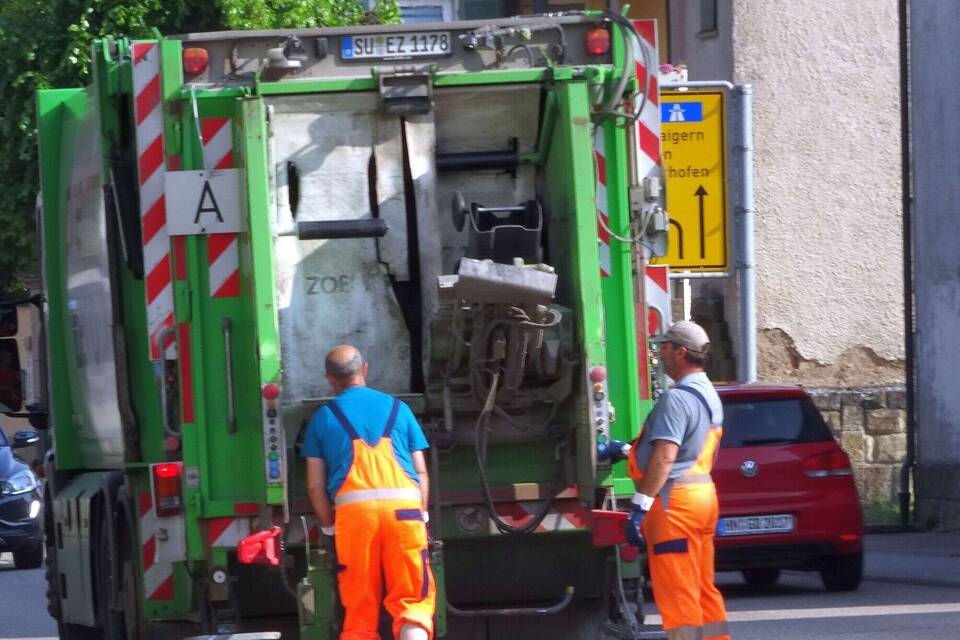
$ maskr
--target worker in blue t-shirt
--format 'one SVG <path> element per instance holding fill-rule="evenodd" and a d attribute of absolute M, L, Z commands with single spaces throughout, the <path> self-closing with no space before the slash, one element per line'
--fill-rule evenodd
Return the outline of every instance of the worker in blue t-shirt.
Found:
<path fill-rule="evenodd" d="M 309 423 L 303 449 L 307 464 L 307 490 L 324 534 L 334 536 L 338 563 L 345 567 L 338 575 L 341 601 L 346 612 L 340 640 L 376 640 L 380 605 L 385 578 L 386 596 L 382 603 L 393 619 L 393 635 L 400 640 L 427 640 L 433 636 L 433 619 L 436 599 L 434 579 L 429 566 L 429 553 L 426 528 L 429 482 L 423 450 L 429 446 L 417 421 L 406 403 L 366 386 L 368 366 L 356 348 L 345 344 L 334 348 L 325 359 L 326 377 L 337 397 L 316 412 Z"/>

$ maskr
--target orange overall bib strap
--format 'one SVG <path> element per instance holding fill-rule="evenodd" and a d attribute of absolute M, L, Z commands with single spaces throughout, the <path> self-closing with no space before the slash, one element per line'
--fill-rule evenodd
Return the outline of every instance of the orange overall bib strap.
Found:
<path fill-rule="evenodd" d="M 393 619 L 393 631 L 395 638 L 405 623 L 423 627 L 432 638 L 436 594 L 434 581 L 430 571 L 426 527 L 423 521 L 420 490 L 396 459 L 391 435 L 399 408 L 399 401 L 395 400 L 381 438 L 374 445 L 363 440 L 334 401 L 327 405 L 352 440 L 353 460 L 343 483 L 335 496 L 337 532 L 335 538 L 338 561 L 344 568 L 338 575 L 341 599 L 345 610 L 344 626 L 339 640 L 379 640 L 377 633 L 381 598 L 384 606 Z M 384 579 L 387 597 L 383 598 Z"/>

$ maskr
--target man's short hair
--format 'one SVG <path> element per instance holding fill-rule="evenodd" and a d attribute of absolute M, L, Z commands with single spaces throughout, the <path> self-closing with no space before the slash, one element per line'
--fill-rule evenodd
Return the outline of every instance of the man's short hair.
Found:
<path fill-rule="evenodd" d="M 325 370 L 328 375 L 338 380 L 345 380 L 353 376 L 361 373 L 364 362 L 363 358 L 359 351 L 356 351 L 352 359 L 344 363 L 332 361 L 328 355 L 325 361 Z"/>
<path fill-rule="evenodd" d="M 694 351 L 687 349 L 685 356 L 688 363 L 694 365 L 694 366 L 705 367 L 707 362 L 711 347 L 710 343 L 708 343 L 702 347 L 702 351 Z"/>

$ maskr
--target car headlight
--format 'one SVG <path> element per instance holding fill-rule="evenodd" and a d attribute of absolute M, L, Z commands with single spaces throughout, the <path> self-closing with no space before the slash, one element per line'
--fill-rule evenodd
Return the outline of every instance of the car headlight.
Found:
<path fill-rule="evenodd" d="M 4 481 L 0 481 L 0 494 L 7 495 L 11 495 L 25 493 L 36 489 L 37 483 L 35 476 L 31 471 L 25 469 Z"/>

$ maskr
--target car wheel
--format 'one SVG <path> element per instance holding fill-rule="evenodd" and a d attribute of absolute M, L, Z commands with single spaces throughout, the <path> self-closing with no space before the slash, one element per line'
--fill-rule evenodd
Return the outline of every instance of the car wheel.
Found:
<path fill-rule="evenodd" d="M 743 570 L 742 573 L 745 583 L 751 586 L 758 587 L 765 587 L 774 585 L 778 581 L 780 574 L 780 570 L 773 568 L 761 568 L 759 569 L 753 569 Z"/>
<path fill-rule="evenodd" d="M 37 569 L 43 564 L 44 552 L 43 544 L 42 543 L 30 548 L 23 549 L 13 552 L 14 565 L 18 569 Z"/>
<path fill-rule="evenodd" d="M 822 582 L 828 591 L 851 591 L 858 588 L 862 579 L 863 565 L 863 557 L 862 553 L 852 555 L 836 556 L 825 560 L 820 572 Z"/>
<path fill-rule="evenodd" d="M 18 569 L 39 569 L 43 562 L 43 542 L 36 546 L 13 552 L 13 565 Z"/>

